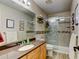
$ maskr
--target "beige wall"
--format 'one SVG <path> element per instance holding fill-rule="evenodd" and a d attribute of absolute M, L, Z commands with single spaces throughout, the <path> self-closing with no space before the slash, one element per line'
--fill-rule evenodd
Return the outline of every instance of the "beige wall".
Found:
<path fill-rule="evenodd" d="M 31 8 L 36 15 L 36 17 L 42 15 L 40 16 L 46 17 L 48 15 L 41 9 L 40 8 L 37 4 L 36 6 L 36 3 L 32 0 L 31 1 L 31 5 L 32 3 Z M 37 20 L 36 18 L 36 22 L 35 29 L 37 31 L 44 31 L 45 29 L 45 25 L 43 24 L 39 24 L 38 25 Z"/>
<path fill-rule="evenodd" d="M 51 14 L 50 13 L 49 17 L 53 16 L 54 17 L 59 16 L 57 17 L 61 17 L 65 16 L 63 17 L 67 16 L 65 17 L 70 16 L 70 11 L 65 11 L 67 12 L 63 12 Z"/>
<path fill-rule="evenodd" d="M 71 13 L 73 13 L 75 10 L 76 6 L 78 2 L 78 0 L 73 0 L 71 9 Z"/>
<path fill-rule="evenodd" d="M 31 4 L 31 7 L 30 7 L 37 16 L 42 15 L 42 16 L 46 16 L 46 13 L 41 9 L 40 8 L 37 4 L 36 6 L 36 3 L 32 0 L 30 0 Z"/>
<path fill-rule="evenodd" d="M 40 16 L 46 17 L 48 15 L 41 9 L 40 8 L 37 4 L 36 6 L 36 3 L 32 0 L 31 0 L 31 4 L 32 4 L 30 8 L 31 8 L 36 15 L 36 17 L 42 15 Z M 37 18 L 35 22 L 36 22 L 35 25 L 36 23 L 35 27 L 35 31 L 45 31 L 45 24 L 41 24 L 37 23 Z M 37 40 L 45 39 L 45 34 L 36 34 L 35 37 L 36 35 Z"/>

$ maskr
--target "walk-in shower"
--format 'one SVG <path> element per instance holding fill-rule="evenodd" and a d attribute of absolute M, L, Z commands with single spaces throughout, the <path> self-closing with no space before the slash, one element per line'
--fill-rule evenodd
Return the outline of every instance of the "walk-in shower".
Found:
<path fill-rule="evenodd" d="M 47 32 L 46 37 L 46 42 L 49 44 L 60 46 L 68 47 L 69 46 L 70 36 L 71 32 L 70 34 L 70 18 L 68 17 L 52 17 L 48 19 L 49 23 L 48 31 L 50 32 Z"/>
<path fill-rule="evenodd" d="M 71 32 L 70 25 L 70 17 L 50 17 L 48 20 L 49 25 L 48 28 L 48 32 L 46 34 L 46 40 L 47 44 L 48 44 L 52 45 L 55 51 L 62 53 L 66 53 L 67 54 L 68 53 L 68 49 L 70 40 L 71 33 L 70 30 Z"/>

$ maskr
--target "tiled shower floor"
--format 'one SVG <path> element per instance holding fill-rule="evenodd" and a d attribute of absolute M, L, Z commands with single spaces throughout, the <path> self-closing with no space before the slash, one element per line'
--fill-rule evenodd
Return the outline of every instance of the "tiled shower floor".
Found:
<path fill-rule="evenodd" d="M 60 53 L 56 53 L 54 52 L 52 57 L 47 57 L 47 59 L 69 59 L 68 55 Z"/>

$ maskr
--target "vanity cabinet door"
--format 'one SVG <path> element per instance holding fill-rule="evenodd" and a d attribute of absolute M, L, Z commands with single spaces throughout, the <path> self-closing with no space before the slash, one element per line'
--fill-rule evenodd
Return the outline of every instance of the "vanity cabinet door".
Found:
<path fill-rule="evenodd" d="M 41 49 L 40 59 L 46 59 L 46 44 L 42 44 L 44 45 L 41 45 L 40 49 Z"/>
<path fill-rule="evenodd" d="M 22 57 L 22 58 L 19 59 L 27 59 L 27 57 L 25 56 Z"/>
<path fill-rule="evenodd" d="M 39 59 L 40 57 L 40 47 L 37 48 L 33 51 L 28 54 L 28 59 Z"/>
<path fill-rule="evenodd" d="M 38 47 L 35 51 L 34 55 L 34 59 L 40 59 L 40 47 Z"/>
<path fill-rule="evenodd" d="M 28 54 L 28 59 L 34 59 L 33 56 L 34 58 L 33 54 L 35 53 L 31 52 Z"/>

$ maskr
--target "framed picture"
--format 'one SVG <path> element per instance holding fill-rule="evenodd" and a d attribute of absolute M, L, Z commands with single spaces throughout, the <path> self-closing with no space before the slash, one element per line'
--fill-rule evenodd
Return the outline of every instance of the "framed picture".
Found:
<path fill-rule="evenodd" d="M 19 21 L 19 29 L 20 31 L 24 31 L 24 21 Z"/>
<path fill-rule="evenodd" d="M 6 19 L 6 28 L 14 28 L 14 20 L 10 19 Z"/>

